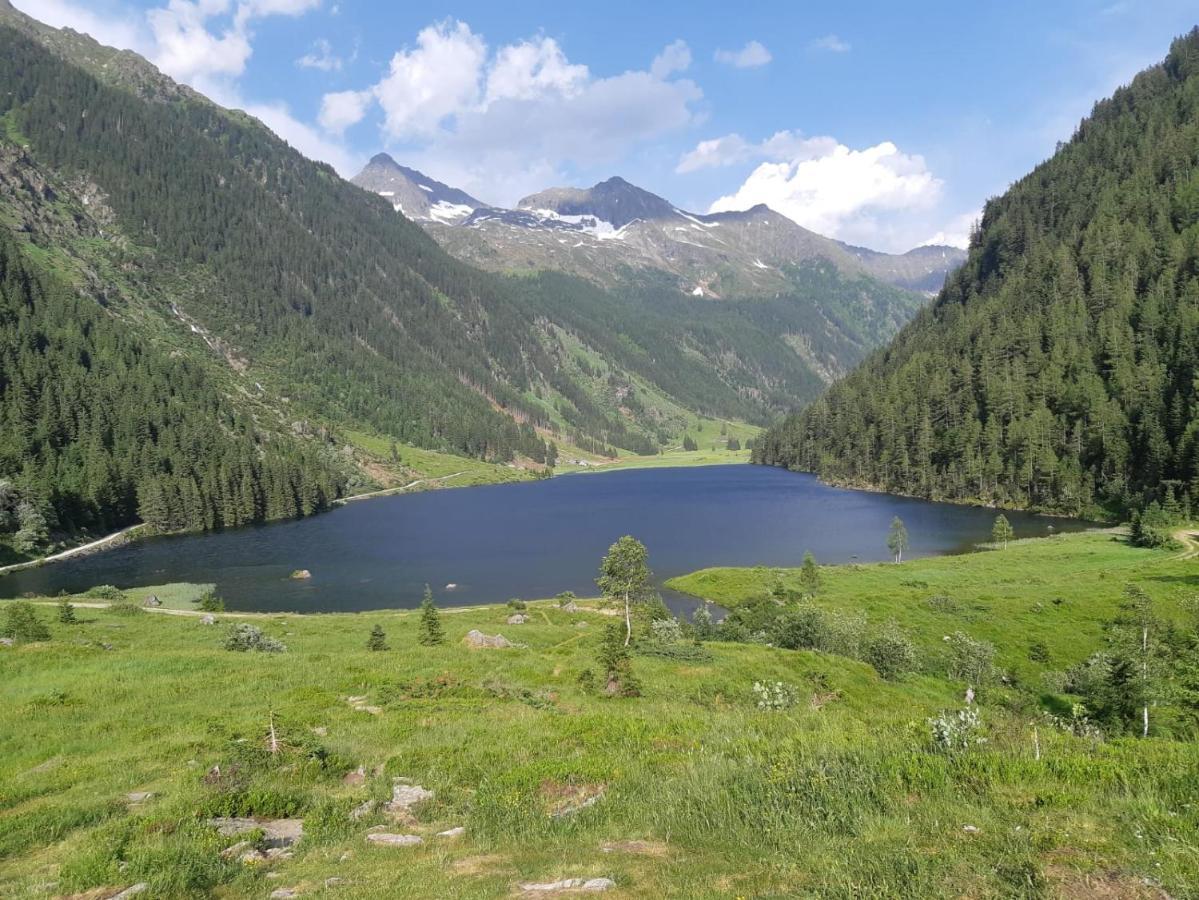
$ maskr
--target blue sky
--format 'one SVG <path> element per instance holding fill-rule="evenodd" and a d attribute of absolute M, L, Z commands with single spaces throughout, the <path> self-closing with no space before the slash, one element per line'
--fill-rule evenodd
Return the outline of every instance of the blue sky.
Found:
<path fill-rule="evenodd" d="M 901 250 L 935 239 L 960 243 L 983 203 L 1052 152 L 1096 101 L 1166 54 L 1170 40 L 1199 22 L 1194 0 L 1056 0 L 965 3 L 823 2 L 518 2 L 394 3 L 381 0 L 13 0 L 18 7 L 50 24 L 84 30 L 106 43 L 132 48 L 223 104 L 247 109 L 308 155 L 329 161 L 348 178 L 378 149 L 491 203 L 511 204 L 527 193 L 556 184 L 586 185 L 616 173 L 691 210 L 728 209 L 764 202 L 819 232 L 880 249 Z"/>

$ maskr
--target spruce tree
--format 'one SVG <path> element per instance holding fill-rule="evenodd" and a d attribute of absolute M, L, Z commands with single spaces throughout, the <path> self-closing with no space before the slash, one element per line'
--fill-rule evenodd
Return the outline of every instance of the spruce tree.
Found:
<path fill-rule="evenodd" d="M 445 638 L 438 611 L 434 603 L 432 591 L 428 585 L 426 585 L 423 599 L 420 608 L 420 614 L 418 630 L 420 644 L 427 646 L 432 646 L 444 643 Z"/>
<path fill-rule="evenodd" d="M 389 649 L 386 640 L 386 635 L 381 625 L 375 624 L 372 628 L 367 644 L 367 649 L 373 651 L 385 651 Z"/>
<path fill-rule="evenodd" d="M 67 598 L 64 597 L 59 600 L 58 607 L 58 619 L 61 624 L 70 625 L 78 624 L 78 620 L 75 613 L 75 606 L 71 604 Z"/>
<path fill-rule="evenodd" d="M 994 543 L 999 544 L 1005 549 L 1007 549 L 1008 544 L 1014 535 L 1013 529 L 1008 519 L 1003 514 L 999 514 L 995 520 L 992 532 L 992 538 Z"/>

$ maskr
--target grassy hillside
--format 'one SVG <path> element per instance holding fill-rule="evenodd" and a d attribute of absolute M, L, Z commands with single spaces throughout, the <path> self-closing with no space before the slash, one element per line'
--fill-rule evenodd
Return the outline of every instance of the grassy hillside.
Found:
<path fill-rule="evenodd" d="M 817 602 L 893 616 L 931 653 L 938 629 L 959 628 L 995 640 L 999 660 L 1018 677 L 981 690 L 977 705 L 987 742 L 951 753 L 934 749 L 927 718 L 961 708 L 964 682 L 937 675 L 935 666 L 886 682 L 868 665 L 829 654 L 723 642 L 672 645 L 673 658 L 634 653 L 641 697 L 608 699 L 580 685 L 580 673 L 597 669 L 596 652 L 607 615 L 533 603 L 528 624 L 508 625 L 502 606 L 445 613 L 446 645 L 422 647 L 415 614 L 225 616 L 206 626 L 196 616 L 79 608 L 76 626 L 52 622 L 53 604 L 38 607 L 52 640 L 0 649 L 0 894 L 31 897 L 148 883 L 147 896 L 261 897 L 281 887 L 312 895 L 358 897 L 491 897 L 520 893 L 520 884 L 574 877 L 612 878 L 612 897 L 1166 897 L 1199 892 L 1199 812 L 1193 804 L 1199 757 L 1183 735 L 1099 740 L 1059 731 L 1042 714 L 1070 699 L 1042 696 L 1033 676 L 1079 662 L 1101 643 L 1104 621 L 1129 580 L 1144 587 L 1170 617 L 1199 586 L 1195 562 L 1161 550 L 1136 550 L 1102 533 L 1011 545 L 1008 550 L 912 563 L 824 570 Z M 220 855 L 234 841 L 204 824 L 211 815 L 302 816 L 305 832 L 292 857 L 247 864 Z M 360 803 L 389 798 L 395 777 L 409 778 L 435 793 L 405 824 L 376 811 L 350 818 Z M 769 582 L 772 573 L 715 571 L 679 580 L 731 603 Z M 233 653 L 220 648 L 227 626 L 250 621 L 289 646 L 280 654 Z M 798 701 L 787 709 L 759 709 L 752 684 L 785 682 Z M 459 641 L 473 627 L 526 645 L 508 650 L 468 650 Z M 366 840 L 375 825 L 425 839 L 416 847 L 374 846 Z M 1049 662 L 1028 665 L 1027 642 L 1034 637 L 1049 645 Z M 391 650 L 366 651 L 368 631 L 381 624 Z M 922 600 L 934 593 L 956 601 L 931 612 Z"/>

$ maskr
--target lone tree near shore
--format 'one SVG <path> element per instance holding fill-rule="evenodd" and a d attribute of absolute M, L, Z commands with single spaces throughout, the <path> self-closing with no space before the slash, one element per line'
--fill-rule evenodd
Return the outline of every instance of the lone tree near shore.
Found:
<path fill-rule="evenodd" d="M 806 551 L 804 555 L 800 575 L 800 581 L 804 592 L 810 595 L 815 595 L 821 585 L 821 578 L 817 564 L 813 555 L 810 551 Z"/>
<path fill-rule="evenodd" d="M 631 605 L 647 601 L 653 594 L 651 583 L 651 573 L 647 564 L 648 553 L 644 545 L 632 536 L 625 535 L 612 545 L 601 563 L 600 574 L 595 581 L 605 597 L 624 604 L 625 631 L 624 646 L 628 646 L 631 640 Z"/>
<path fill-rule="evenodd" d="M 419 634 L 419 641 L 422 645 L 429 646 L 444 644 L 445 638 L 438 611 L 434 603 L 431 588 L 426 584 L 423 600 L 420 607 Z"/>
<path fill-rule="evenodd" d="M 1004 514 L 999 514 L 995 520 L 993 527 L 992 534 L 993 542 L 1002 545 L 1003 549 L 1007 549 L 1009 541 L 1013 539 L 1014 535 L 1013 529 L 1009 521 Z"/>
<path fill-rule="evenodd" d="M 902 519 L 896 516 L 891 524 L 887 540 L 887 546 L 892 555 L 894 563 L 898 564 L 902 562 L 903 552 L 909 548 L 909 540 L 907 531 Z"/>

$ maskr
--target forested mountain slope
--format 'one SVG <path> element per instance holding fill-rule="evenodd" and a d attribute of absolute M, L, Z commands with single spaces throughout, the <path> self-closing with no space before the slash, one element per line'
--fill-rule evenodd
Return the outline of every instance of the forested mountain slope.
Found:
<path fill-rule="evenodd" d="M 318 484 L 324 500 L 365 478 L 352 472 L 355 453 L 338 435 L 365 431 L 395 442 L 503 463 L 539 467 L 562 444 L 599 453 L 650 452 L 679 441 L 700 416 L 764 423 L 774 414 L 821 391 L 831 360 L 864 356 L 868 341 L 829 324 L 853 311 L 854 296 L 825 311 L 776 299 L 724 308 L 652 283 L 619 294 L 554 273 L 515 277 L 480 271 L 454 259 L 386 202 L 299 155 L 255 120 L 172 83 L 137 55 L 105 49 L 86 36 L 42 27 L 0 0 L 0 231 L 10 236 L 8 256 L 56 297 L 73 294 L 78 304 L 58 303 L 59 326 L 71 330 L 114 321 L 139 350 L 190 365 L 207 380 L 247 458 L 284 467 L 292 483 Z M 278 505 L 231 501 L 222 490 L 204 487 L 245 468 L 213 475 L 223 436 L 181 466 L 119 467 L 119 489 L 101 490 L 70 461 L 82 459 L 81 434 L 51 407 L 56 395 L 37 384 L 35 411 L 22 406 L 23 428 L 57 431 L 53 440 L 7 444 L 0 477 L 38 500 L 65 530 L 111 528 L 159 510 L 153 471 L 182 495 L 203 492 L 205 509 L 162 512 L 164 526 L 210 527 L 284 513 Z M 166 446 L 216 421 L 198 405 L 179 404 L 162 424 Z M 41 337 L 24 341 L 20 364 L 47 373 L 58 364 Z M 146 387 L 140 384 L 91 397 L 97 416 L 126 421 L 111 404 Z M 17 362 L 6 359 L 0 372 L 0 408 L 12 404 Z M 113 459 L 126 453 L 125 440 L 102 428 L 95 439 Z M 79 488 L 60 503 L 46 495 L 51 483 Z"/>
<path fill-rule="evenodd" d="M 756 461 L 810 471 L 831 480 L 936 498 L 983 501 L 1085 514 L 1101 506 L 1124 511 L 1157 500 L 1199 500 L 1199 113 L 1199 30 L 1175 42 L 1167 58 L 1098 105 L 1069 142 L 1001 197 L 989 201 L 965 265 L 951 277 L 934 304 L 822 399 L 776 426 L 758 446 Z"/>

